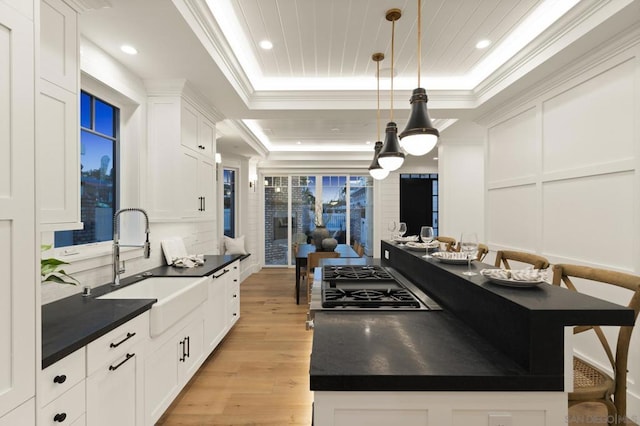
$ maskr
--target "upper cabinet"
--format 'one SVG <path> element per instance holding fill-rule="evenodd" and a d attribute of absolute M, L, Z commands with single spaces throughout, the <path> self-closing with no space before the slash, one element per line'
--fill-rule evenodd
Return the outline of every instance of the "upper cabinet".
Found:
<path fill-rule="evenodd" d="M 27 1 L 21 1 L 23 7 L 17 9 L 15 2 L 0 0 L 0 98 L 0 284 L 0 311 L 2 315 L 0 336 L 0 425 L 35 425 L 34 397 L 35 391 L 36 348 L 39 344 L 37 329 L 36 310 L 38 282 L 35 249 L 36 234 L 35 217 L 34 109 L 35 89 L 35 29 L 32 13 L 34 6 Z"/>
<path fill-rule="evenodd" d="M 150 94 L 148 101 L 148 198 L 149 213 L 152 220 L 169 221 L 184 219 L 215 220 L 216 178 L 214 157 L 216 145 L 214 120 L 217 118 L 212 108 L 207 106 L 196 97 L 182 81 L 146 83 Z M 165 84 L 174 84 L 170 88 Z"/>
<path fill-rule="evenodd" d="M 79 146 L 79 58 L 78 13 L 61 0 L 41 0 L 40 46 L 40 78 L 38 84 L 39 89 L 36 108 L 36 151 L 41 230 L 46 231 L 78 229 L 82 227 L 80 216 L 80 169 Z"/>

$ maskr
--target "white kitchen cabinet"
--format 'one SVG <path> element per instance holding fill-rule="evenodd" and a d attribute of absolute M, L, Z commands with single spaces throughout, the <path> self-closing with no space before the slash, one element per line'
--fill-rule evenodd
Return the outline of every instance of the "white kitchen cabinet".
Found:
<path fill-rule="evenodd" d="M 210 277 L 207 302 L 204 306 L 205 326 L 204 333 L 205 348 L 209 353 L 213 351 L 224 337 L 228 329 L 227 322 L 227 287 L 230 276 L 231 267 L 228 266 L 215 273 Z"/>
<path fill-rule="evenodd" d="M 240 282 L 240 275 L 239 260 L 230 265 L 230 275 L 226 284 L 227 292 L 226 291 L 227 303 L 227 329 L 231 329 L 235 323 L 240 319 L 240 290 L 239 286 Z"/>
<path fill-rule="evenodd" d="M 204 324 L 202 304 L 197 309 L 171 328 L 161 335 L 151 340 L 144 368 L 144 378 L 145 424 L 154 424 L 161 416 L 188 381 L 202 364 L 206 356 L 203 342 Z"/>
<path fill-rule="evenodd" d="M 151 220 L 177 221 L 185 218 L 215 220 L 215 198 L 216 193 L 215 170 L 215 125 L 204 113 L 181 95 L 153 95 L 148 97 L 148 109 L 149 197 L 147 201 Z"/>
<path fill-rule="evenodd" d="M 73 424 L 80 419 L 84 419 L 86 409 L 85 402 L 85 381 L 83 380 L 45 406 L 39 409 L 38 414 L 38 425 L 53 426 L 63 424 Z"/>
<path fill-rule="evenodd" d="M 79 109 L 79 58 L 78 13 L 61 0 L 41 0 L 40 42 L 40 66 L 39 95 L 37 99 L 36 130 L 36 148 L 41 230 L 48 231 L 76 229 L 82 229 L 80 214 L 80 172 L 79 127 L 78 123 Z"/>
<path fill-rule="evenodd" d="M 149 336 L 149 313 L 145 312 L 92 342 L 86 347 L 87 359 L 86 397 L 87 405 L 87 423 L 93 426 L 110 425 L 142 425 L 144 421 L 143 395 L 144 373 L 144 360 L 143 351 Z"/>
<path fill-rule="evenodd" d="M 40 309 L 36 295 L 39 285 L 39 270 L 37 263 L 35 211 L 36 207 L 35 180 L 35 136 L 34 132 L 35 114 L 35 42 L 34 37 L 37 33 L 33 16 L 24 14 L 35 9 L 24 0 L 25 7 L 17 9 L 10 3 L 0 0 L 0 110 L 0 284 L 0 310 L 2 317 L 0 324 L 0 418 L 0 424 L 10 424 L 13 419 L 25 419 L 31 422 L 11 424 L 34 424 L 35 415 L 34 404 L 28 401 L 35 396 L 36 348 L 39 344 L 36 331 L 36 307 Z"/>
<path fill-rule="evenodd" d="M 182 213 L 182 217 L 187 218 L 215 218 L 215 162 L 211 159 L 203 156 L 187 149 L 182 149 L 182 177 L 181 182 L 183 186 L 180 192 L 182 198 L 181 205 L 183 209 Z"/>
<path fill-rule="evenodd" d="M 194 151 L 214 159 L 215 151 L 215 125 L 202 114 L 194 105 L 184 99 L 181 104 L 181 144 L 186 147 Z"/>
<path fill-rule="evenodd" d="M 567 413 L 566 392 L 479 392 L 409 392 L 315 391 L 313 424 L 320 426 L 349 426 L 355 424 L 365 424 L 375 426 L 394 424 L 413 426 L 433 425 L 446 426 L 485 426 L 490 423 L 490 419 L 500 418 L 505 422 L 495 424 L 511 424 L 521 426 L 541 426 L 562 424 L 566 419 Z"/>
<path fill-rule="evenodd" d="M 27 401 L 18 407 L 1 417 L 0 418 L 0 426 L 32 425 L 34 425 L 36 421 L 35 418 L 35 398 L 32 398 Z"/>

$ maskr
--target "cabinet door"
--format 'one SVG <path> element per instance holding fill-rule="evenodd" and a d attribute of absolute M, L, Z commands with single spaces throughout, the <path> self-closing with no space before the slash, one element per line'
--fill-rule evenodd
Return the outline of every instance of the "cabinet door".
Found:
<path fill-rule="evenodd" d="M 224 268 L 224 270 L 214 273 L 209 284 L 208 301 L 204 304 L 205 314 L 205 347 L 208 353 L 214 350 L 225 335 L 227 330 L 226 311 L 227 298 L 226 295 L 226 283 L 230 269 Z"/>
<path fill-rule="evenodd" d="M 78 78 L 79 74 L 78 53 L 78 44 L 77 13 L 62 0 L 41 0 L 40 49 L 40 77 L 75 94 L 78 94 Z"/>
<path fill-rule="evenodd" d="M 199 155 L 187 149 L 182 149 L 182 174 L 181 187 L 178 193 L 181 198 L 182 217 L 200 217 L 204 208 L 204 195 L 200 192 L 198 184 L 198 177 Z"/>
<path fill-rule="evenodd" d="M 141 389 L 143 376 L 142 371 L 142 363 L 136 349 L 131 351 L 103 366 L 86 379 L 87 417 L 87 423 L 93 426 L 126 425 L 133 425 L 140 424 L 143 405 Z"/>
<path fill-rule="evenodd" d="M 204 360 L 203 339 L 203 322 L 200 318 L 188 326 L 182 331 L 183 335 L 179 341 L 177 346 L 178 364 L 179 374 L 181 382 L 185 383 L 193 376 Z"/>
<path fill-rule="evenodd" d="M 144 390 L 145 410 L 145 424 L 153 424 L 158 420 L 180 390 L 181 386 L 178 373 L 178 357 L 176 357 L 176 352 L 177 336 L 176 340 L 170 339 L 152 353 L 145 358 Z"/>
<path fill-rule="evenodd" d="M 32 398 L 4 416 L 0 418 L 0 426 L 32 425 L 36 424 L 35 414 L 36 416 L 35 403 L 35 398 Z"/>
<path fill-rule="evenodd" d="M 210 218 L 215 218 L 216 214 L 215 181 L 215 161 L 212 159 L 201 157 L 198 166 L 198 185 L 201 196 L 203 196 L 203 210 L 200 215 Z"/>
<path fill-rule="evenodd" d="M 39 286 L 35 241 L 35 194 L 34 101 L 35 97 L 34 54 L 34 23 L 4 2 L 0 2 L 0 97 L 0 284 L 0 312 L 2 316 L 0 325 L 0 417 L 4 415 L 35 395 L 36 337 L 36 290 Z"/>
<path fill-rule="evenodd" d="M 194 107 L 185 101 L 183 101 L 181 107 L 181 141 L 182 145 L 197 152 L 199 149 L 198 129 L 200 114 Z"/>
<path fill-rule="evenodd" d="M 80 224 L 80 182 L 79 151 L 78 102 L 77 95 L 47 81 L 42 79 L 37 105 L 38 111 L 36 140 L 37 144 L 39 200 L 40 198 L 41 223 L 50 225 L 43 227 L 49 230 L 78 229 Z"/>
<path fill-rule="evenodd" d="M 198 147 L 202 153 L 204 155 L 210 158 L 213 158 L 215 153 L 215 124 L 210 121 L 204 116 L 200 116 L 198 131 Z"/>

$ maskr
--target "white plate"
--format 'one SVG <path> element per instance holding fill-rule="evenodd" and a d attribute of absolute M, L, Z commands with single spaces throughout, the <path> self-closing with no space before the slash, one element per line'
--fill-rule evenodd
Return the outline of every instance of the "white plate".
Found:
<path fill-rule="evenodd" d="M 439 244 L 420 243 L 418 242 L 409 241 L 406 244 L 407 249 L 417 251 L 425 251 L 428 249 L 434 249 L 439 247 Z"/>
<path fill-rule="evenodd" d="M 536 280 L 516 280 L 509 278 L 502 278 L 491 275 L 491 269 L 485 269 L 480 271 L 481 275 L 482 275 L 493 283 L 500 285 L 519 288 L 523 288 L 534 287 L 539 285 L 545 281 L 541 278 Z"/>
<path fill-rule="evenodd" d="M 412 235 L 414 236 L 401 237 L 397 237 L 393 239 L 394 242 L 401 243 L 413 242 L 417 242 L 419 238 L 417 235 Z"/>
<path fill-rule="evenodd" d="M 431 255 L 442 263 L 462 265 L 467 265 L 468 261 L 466 257 L 462 258 L 456 257 L 448 257 L 453 255 L 454 252 L 436 252 Z"/>

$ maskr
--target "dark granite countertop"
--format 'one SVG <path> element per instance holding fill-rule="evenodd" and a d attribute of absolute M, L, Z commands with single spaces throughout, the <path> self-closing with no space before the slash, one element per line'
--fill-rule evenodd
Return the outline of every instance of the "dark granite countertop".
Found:
<path fill-rule="evenodd" d="M 207 255 L 203 266 L 191 268 L 177 268 L 170 266 L 162 266 L 146 271 L 149 275 L 140 274 L 123 279 L 120 287 L 116 288 L 107 284 L 92 289 L 92 295 L 87 297 L 77 294 L 42 306 L 42 368 L 45 368 L 151 308 L 156 299 L 97 299 L 97 297 L 139 281 L 149 276 L 163 277 L 196 277 L 210 275 L 238 259 L 248 257 L 244 255 Z"/>
<path fill-rule="evenodd" d="M 562 390 L 564 377 L 532 375 L 452 315 L 444 311 L 392 312 L 351 311 L 347 312 L 316 312 L 310 371 L 310 389 L 316 391 L 510 391 Z"/>

